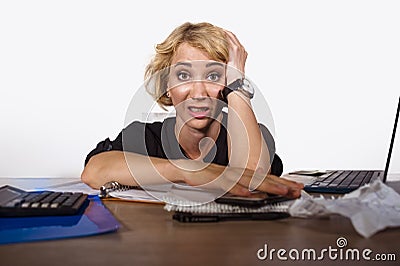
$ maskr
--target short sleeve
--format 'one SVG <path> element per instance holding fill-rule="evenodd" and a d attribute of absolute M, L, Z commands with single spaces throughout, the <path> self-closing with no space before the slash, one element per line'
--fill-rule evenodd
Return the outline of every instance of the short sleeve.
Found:
<path fill-rule="evenodd" d="M 108 138 L 98 143 L 94 149 L 86 156 L 85 163 L 85 167 L 88 162 L 89 162 L 90 158 L 100 153 L 113 150 L 122 150 L 122 133 L 120 133 L 114 141 L 112 141 Z"/>
<path fill-rule="evenodd" d="M 95 149 L 92 150 L 87 156 L 85 162 L 85 166 L 89 162 L 90 158 L 94 156 L 103 152 L 111 151 L 115 150 L 120 151 L 124 150 L 141 153 L 143 154 L 145 150 L 144 137 L 145 124 L 138 122 L 134 122 L 130 124 L 120 132 L 114 141 L 112 141 L 108 138 L 98 143 Z"/>
<path fill-rule="evenodd" d="M 104 140 L 97 144 L 96 148 L 91 151 L 87 156 L 85 161 L 85 165 L 89 162 L 90 158 L 100 153 L 114 150 L 132 152 L 144 155 L 161 157 L 162 151 L 160 144 L 161 123 L 146 124 L 138 121 L 135 121 L 130 124 L 120 132 L 116 139 L 112 141 L 108 138 Z"/>

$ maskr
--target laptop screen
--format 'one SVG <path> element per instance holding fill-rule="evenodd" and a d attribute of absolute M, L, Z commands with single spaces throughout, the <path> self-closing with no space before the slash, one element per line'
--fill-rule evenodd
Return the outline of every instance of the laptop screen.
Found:
<path fill-rule="evenodd" d="M 399 99 L 396 114 L 394 126 L 392 133 L 391 141 L 390 143 L 388 155 L 387 159 L 384 173 L 383 182 L 386 182 L 389 166 L 392 152 L 397 126 L 398 121 L 399 117 L 400 101 L 400 96 Z"/>

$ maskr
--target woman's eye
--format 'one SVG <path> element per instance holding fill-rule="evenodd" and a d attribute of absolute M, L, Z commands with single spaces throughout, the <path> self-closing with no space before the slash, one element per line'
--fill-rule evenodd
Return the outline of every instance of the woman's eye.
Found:
<path fill-rule="evenodd" d="M 177 76 L 179 80 L 184 81 L 185 81 L 189 80 L 190 76 L 188 73 L 184 72 L 179 72 Z"/>
<path fill-rule="evenodd" d="M 220 78 L 220 74 L 218 73 L 211 73 L 207 76 L 207 80 L 214 82 L 218 81 Z"/>

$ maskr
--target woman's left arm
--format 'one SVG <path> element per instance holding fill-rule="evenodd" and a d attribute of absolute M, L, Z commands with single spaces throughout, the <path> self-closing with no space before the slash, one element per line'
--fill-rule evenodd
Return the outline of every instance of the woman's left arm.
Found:
<path fill-rule="evenodd" d="M 228 146 L 230 166 L 250 169 L 261 174 L 268 174 L 272 162 L 270 157 L 268 147 L 262 135 L 249 98 L 239 91 L 233 91 L 227 95 L 228 107 Z M 227 37 L 230 43 L 229 59 L 227 73 L 227 84 L 230 84 L 237 79 L 244 77 L 247 54 L 244 48 L 233 33 L 226 31 Z"/>

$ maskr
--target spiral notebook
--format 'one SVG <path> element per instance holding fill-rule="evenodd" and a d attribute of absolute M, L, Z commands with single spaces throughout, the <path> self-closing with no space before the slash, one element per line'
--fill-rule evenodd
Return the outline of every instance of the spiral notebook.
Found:
<path fill-rule="evenodd" d="M 160 203 L 165 204 L 164 209 L 169 212 L 173 212 L 172 218 L 180 222 L 214 222 L 230 220 L 271 220 L 285 218 L 290 216 L 288 210 L 292 201 L 285 199 L 278 199 L 272 202 L 266 201 L 260 205 L 256 205 L 250 199 L 248 204 L 237 204 L 221 203 L 217 200 L 222 191 L 216 190 L 206 190 L 194 187 L 184 184 L 167 184 L 152 186 L 141 188 L 137 186 L 131 186 L 123 185 L 114 181 L 107 183 L 101 187 L 99 196 L 102 198 L 113 198 L 137 202 L 143 202 Z"/>
<path fill-rule="evenodd" d="M 267 205 L 260 207 L 254 208 L 235 205 L 218 203 L 214 201 L 205 204 L 197 205 L 194 202 L 192 206 L 187 202 L 183 205 L 167 203 L 164 208 L 165 210 L 174 212 L 173 219 L 182 222 L 214 222 L 240 220 L 275 220 L 289 217 L 289 204 L 281 202 Z M 174 200 L 169 199 L 170 203 Z"/>
<path fill-rule="evenodd" d="M 172 218 L 180 222 L 213 222 L 241 220 L 272 220 L 285 218 L 289 217 L 289 207 L 293 201 L 282 197 L 270 198 L 274 200 L 257 200 L 256 205 L 253 198 L 244 198 L 238 197 L 231 201 L 231 196 L 221 195 L 221 191 L 204 190 L 196 188 L 178 187 L 174 187 L 164 197 L 165 204 L 164 209 L 173 213 Z"/>

